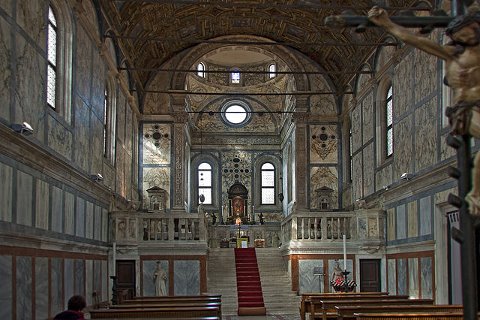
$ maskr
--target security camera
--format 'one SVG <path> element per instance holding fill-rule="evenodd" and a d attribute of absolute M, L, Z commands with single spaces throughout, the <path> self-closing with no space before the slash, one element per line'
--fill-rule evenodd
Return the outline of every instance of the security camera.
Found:
<path fill-rule="evenodd" d="M 92 180 L 97 181 L 95 182 L 99 182 L 103 181 L 104 178 L 103 177 L 100 173 L 95 174 L 91 175 Z"/>
<path fill-rule="evenodd" d="M 32 135 L 33 133 L 33 129 L 30 124 L 26 123 L 28 122 L 24 122 L 21 124 L 12 124 L 11 127 L 15 132 L 25 135 Z"/>

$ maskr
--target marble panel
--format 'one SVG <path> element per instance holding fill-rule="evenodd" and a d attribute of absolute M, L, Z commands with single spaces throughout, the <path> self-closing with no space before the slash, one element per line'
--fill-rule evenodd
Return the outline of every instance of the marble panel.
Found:
<path fill-rule="evenodd" d="M 48 116 L 48 146 L 65 158 L 70 161 L 72 160 L 73 137 L 71 132 L 66 128 L 52 116 Z"/>
<path fill-rule="evenodd" d="M 143 290 L 143 295 L 148 296 L 155 296 L 155 284 L 154 273 L 156 269 L 157 265 L 156 264 L 157 260 L 145 260 L 143 263 L 143 285 L 142 292 Z M 169 288 L 169 279 L 168 275 L 169 265 L 167 260 L 158 260 L 162 269 L 167 273 L 166 287 Z"/>
<path fill-rule="evenodd" d="M 108 210 L 106 209 L 102 209 L 102 229 L 101 240 L 106 242 L 107 240 L 108 242 L 108 231 L 109 223 Z"/>
<path fill-rule="evenodd" d="M 403 119 L 398 123 L 394 127 L 394 153 L 400 155 L 410 155 L 414 154 L 413 145 L 413 133 L 412 114 Z M 393 170 L 393 174 L 394 180 L 398 180 L 402 174 L 406 172 L 411 174 L 413 171 L 413 158 L 415 157 L 407 156 L 404 157 L 400 156 L 395 158 Z"/>
<path fill-rule="evenodd" d="M 0 188 L 0 220 L 10 222 L 12 221 L 12 215 L 13 205 L 12 207 L 13 199 L 13 168 L 5 164 L 0 163 L 0 181 L 2 181 L 2 188 Z"/>
<path fill-rule="evenodd" d="M 0 255 L 0 273 L 2 276 L 2 284 L 0 287 L 0 319 L 10 319 L 13 312 L 12 307 L 13 297 L 12 282 L 13 284 L 12 273 L 12 256 Z"/>
<path fill-rule="evenodd" d="M 12 97 L 11 96 L 11 87 L 12 71 L 10 61 L 11 44 L 12 38 L 10 33 L 11 29 L 11 25 L 6 22 L 1 16 L 0 18 L 0 45 L 2 49 L 0 52 L 0 70 L 3 70 L 0 74 L 0 83 L 2 83 L 2 86 L 0 86 L 0 105 L 3 106 L 0 110 L 0 118 L 7 119 L 11 119 L 10 115 L 11 111 L 10 105 Z M 6 2 L 10 6 L 10 2 Z M 12 10 L 7 10 L 10 12 Z"/>
<path fill-rule="evenodd" d="M 352 200 L 363 198 L 364 194 L 363 193 L 363 165 L 362 152 L 357 153 L 353 158 L 352 182 L 353 186 L 353 195 Z"/>
<path fill-rule="evenodd" d="M 75 235 L 81 237 L 85 237 L 85 200 L 79 197 L 77 197 L 76 205 L 75 230 Z"/>
<path fill-rule="evenodd" d="M 387 279 L 388 289 L 389 294 L 393 295 L 397 294 L 396 277 L 396 260 L 394 259 L 388 259 L 387 264 L 387 269 L 388 275 Z"/>
<path fill-rule="evenodd" d="M 134 125 L 133 112 L 128 104 L 126 104 L 126 116 L 125 135 L 126 135 L 124 143 L 125 143 L 125 149 L 128 154 L 133 155 L 134 150 L 133 149 L 134 144 L 133 139 L 136 139 L 137 135 L 134 135 L 134 129 L 133 131 Z"/>
<path fill-rule="evenodd" d="M 63 274 L 63 263 L 62 259 L 58 258 L 51 258 L 50 281 L 51 292 L 50 297 L 50 308 L 51 314 L 56 314 L 60 312 L 64 309 L 63 294 L 62 290 Z"/>
<path fill-rule="evenodd" d="M 126 152 L 126 150 L 124 150 L 124 157 L 125 165 L 124 169 L 125 189 L 124 187 L 125 192 L 123 195 L 127 198 L 131 198 L 129 194 L 132 194 L 132 186 L 133 188 L 132 181 L 132 167 L 133 159 L 131 155 Z"/>
<path fill-rule="evenodd" d="M 98 206 L 95 206 L 94 217 L 94 239 L 97 240 L 101 240 L 102 224 L 102 208 Z"/>
<path fill-rule="evenodd" d="M 407 234 L 408 238 L 417 237 L 418 235 L 418 216 L 417 203 L 416 201 L 412 201 L 407 204 L 408 218 L 407 217 L 408 221 L 407 227 L 408 229 Z"/>
<path fill-rule="evenodd" d="M 421 198 L 420 201 L 420 213 L 419 211 L 420 219 L 420 232 L 419 232 L 421 236 L 425 235 L 429 235 L 432 234 L 432 210 L 431 197 L 429 196 L 430 197 Z"/>
<path fill-rule="evenodd" d="M 75 212 L 75 197 L 72 193 L 65 191 L 64 207 L 65 213 L 64 228 L 64 232 L 67 234 L 74 235 L 75 233 L 75 222 L 74 218 Z"/>
<path fill-rule="evenodd" d="M 94 49 L 92 59 L 92 78 L 91 97 L 91 101 L 92 111 L 96 114 L 99 119 L 104 119 L 104 111 L 105 89 L 106 78 L 105 69 L 105 65 L 98 51 Z M 115 90 L 113 90 L 112 94 L 115 94 Z"/>
<path fill-rule="evenodd" d="M 311 260 L 303 259 L 298 261 L 299 275 L 299 293 L 314 292 L 325 292 L 324 283 L 324 277 L 318 275 L 314 275 L 314 271 L 318 270 L 322 273 L 325 273 L 324 269 L 323 260 Z M 328 277 L 328 273 L 326 276 Z"/>
<path fill-rule="evenodd" d="M 397 278 L 398 276 L 397 283 L 397 294 L 402 295 L 406 295 L 407 293 L 407 283 L 408 279 L 407 266 L 407 260 L 405 259 L 398 259 L 397 262 Z"/>
<path fill-rule="evenodd" d="M 338 163 L 338 144 L 339 138 L 337 135 L 337 125 L 310 125 L 310 163 Z"/>
<path fill-rule="evenodd" d="M 197 260 L 174 260 L 174 295 L 196 295 L 200 294 L 200 262 Z"/>
<path fill-rule="evenodd" d="M 358 238 L 361 239 L 366 239 L 367 237 L 367 219 L 364 217 L 360 217 L 357 219 L 358 227 Z"/>
<path fill-rule="evenodd" d="M 32 258 L 24 256 L 18 256 L 16 260 L 16 313 L 18 319 L 29 319 L 32 315 L 32 297 L 33 299 L 32 290 Z"/>
<path fill-rule="evenodd" d="M 102 269 L 101 260 L 94 260 L 93 263 L 93 290 L 98 294 L 96 295 L 101 295 L 102 289 L 102 281 L 103 283 L 102 274 Z"/>
<path fill-rule="evenodd" d="M 76 260 L 70 259 L 65 259 L 64 262 L 64 309 L 66 309 L 68 300 L 72 296 L 74 295 L 74 261 Z"/>
<path fill-rule="evenodd" d="M 104 158 L 103 153 L 104 155 L 103 134 L 103 121 L 95 116 L 91 112 L 91 120 L 90 135 L 89 140 L 90 138 L 91 156 L 91 171 L 89 172 L 96 173 L 102 173 L 103 164 Z"/>
<path fill-rule="evenodd" d="M 35 227 L 43 229 L 48 231 L 49 225 L 49 210 L 50 206 L 49 197 L 50 192 L 49 185 L 46 181 L 38 180 L 36 182 L 36 191 L 35 214 Z"/>
<path fill-rule="evenodd" d="M 22 28 L 34 41 L 38 46 L 43 47 L 45 46 L 46 40 L 45 15 L 48 10 L 47 8 L 48 2 L 43 1 L 18 0 L 16 9 L 16 21 L 20 28 Z"/>
<path fill-rule="evenodd" d="M 399 62 L 395 68 L 394 77 L 392 83 L 393 83 L 394 105 L 393 112 L 394 110 L 394 119 L 397 119 L 406 113 L 412 105 L 413 101 L 413 92 L 415 91 L 413 87 L 414 79 L 413 80 L 414 74 L 413 69 L 414 57 L 411 52 Z"/>
<path fill-rule="evenodd" d="M 17 198 L 16 202 L 17 212 L 17 223 L 23 225 L 32 226 L 32 218 L 33 184 L 33 177 L 30 175 L 19 170 L 17 172 Z"/>
<path fill-rule="evenodd" d="M 417 104 L 420 100 L 429 95 L 437 88 L 438 80 L 437 76 L 438 72 L 437 57 L 426 53 L 419 50 L 413 50 L 414 55 L 415 75 L 414 79 L 415 83 L 415 88 L 414 93 L 415 97 L 415 101 Z M 436 115 L 430 120 L 437 120 L 438 117 Z M 435 132 L 431 132 L 432 134 Z"/>
<path fill-rule="evenodd" d="M 52 206 L 51 225 L 52 231 L 63 233 L 63 216 L 64 212 L 63 207 L 63 190 L 55 186 L 52 186 Z"/>
<path fill-rule="evenodd" d="M 28 43 L 21 37 L 16 37 L 16 50 L 15 50 L 17 62 L 16 64 L 15 91 L 16 96 L 14 109 L 15 113 L 14 118 L 17 122 L 21 123 L 25 121 L 31 125 L 34 131 L 32 137 L 36 139 L 41 143 L 45 143 L 45 134 L 44 130 L 46 123 L 46 114 L 47 110 L 44 99 L 46 90 L 46 64 L 42 54 L 37 51 L 32 45 Z"/>
<path fill-rule="evenodd" d="M 361 147 L 362 143 L 362 127 L 361 110 L 361 106 L 357 105 L 353 110 L 351 114 L 351 120 L 352 142 L 352 153 L 354 153 Z"/>
<path fill-rule="evenodd" d="M 143 164 L 170 164 L 171 160 L 171 145 L 172 143 L 170 138 L 172 137 L 171 131 L 171 127 L 169 124 L 149 123 L 143 125 L 143 135 L 141 140 L 143 152 Z"/>
<path fill-rule="evenodd" d="M 117 119 L 117 124 L 116 131 L 117 139 L 122 142 L 121 143 L 117 143 L 117 146 L 121 145 L 126 143 L 126 140 L 130 139 L 131 131 L 127 131 L 125 126 L 126 116 L 126 99 L 122 91 L 120 91 L 117 97 L 116 109 Z"/>
<path fill-rule="evenodd" d="M 316 209 L 320 208 L 320 200 L 317 191 L 322 188 L 327 187 L 333 190 L 331 196 L 330 201 L 331 205 L 331 209 L 338 209 L 338 173 L 336 167 L 315 167 L 311 168 L 310 177 L 310 209 Z"/>
<path fill-rule="evenodd" d="M 430 257 L 423 257 L 421 258 L 420 259 L 420 265 L 421 271 L 420 269 L 421 277 L 421 298 L 427 299 L 431 299 L 433 296 L 433 273 L 432 258 Z"/>
<path fill-rule="evenodd" d="M 101 301 L 107 301 L 109 296 L 109 287 L 108 289 L 109 281 L 108 267 L 108 263 L 106 260 L 102 260 L 101 263 L 101 278 L 102 282 Z"/>
<path fill-rule="evenodd" d="M 415 160 L 415 170 L 417 171 L 428 168 L 436 163 L 437 151 L 437 138 L 436 134 L 437 118 L 437 112 L 436 108 L 437 104 L 437 99 L 433 98 L 424 105 L 415 111 L 415 150 L 414 154 Z"/>
<path fill-rule="evenodd" d="M 167 200 L 170 196 L 170 168 L 166 168 L 162 167 L 163 168 L 143 168 L 143 198 L 147 198 L 148 194 L 147 195 L 146 190 L 154 186 L 157 186 L 167 191 Z M 167 201 L 167 208 L 171 207 L 170 206 L 170 201 Z"/>
<path fill-rule="evenodd" d="M 77 20 L 75 38 L 73 41 L 76 45 L 76 54 L 73 60 L 76 63 L 75 68 L 76 72 L 75 73 L 76 76 L 75 81 L 77 94 L 88 104 L 90 101 L 90 89 L 91 91 L 90 83 L 92 59 L 92 43 L 88 35 L 79 21 L 81 21 Z"/>
<path fill-rule="evenodd" d="M 363 162 L 364 166 L 364 196 L 367 196 L 375 192 L 374 178 L 375 174 L 375 155 L 374 144 L 373 142 L 364 147 L 363 154 L 364 158 Z"/>
<path fill-rule="evenodd" d="M 363 111 L 363 144 L 365 144 L 372 139 L 373 139 L 374 135 L 375 128 L 374 123 L 374 119 L 375 115 L 373 111 L 373 94 L 371 91 L 369 94 L 365 96 L 362 103 Z"/>
<path fill-rule="evenodd" d="M 76 259 L 74 262 L 74 290 L 75 294 L 79 294 L 85 296 L 85 289 L 86 285 L 85 276 L 85 262 L 84 260 Z"/>
<path fill-rule="evenodd" d="M 11 0 L 0 0 L 0 8 L 1 8 L 5 11 L 8 16 L 12 17 L 12 11 L 13 7 L 12 5 L 13 1 Z"/>
<path fill-rule="evenodd" d="M 49 275 L 48 264 L 48 258 L 44 257 L 36 257 L 35 260 L 35 309 L 36 319 L 48 319 L 48 304 L 49 300 L 48 295 L 49 282 L 48 273 Z"/>
<path fill-rule="evenodd" d="M 116 180 L 115 178 L 116 186 L 115 188 L 119 194 L 124 194 L 124 193 L 126 189 L 125 170 L 125 153 L 123 149 L 124 148 L 117 148 L 116 153 Z"/>
<path fill-rule="evenodd" d="M 92 294 L 94 290 L 93 287 L 94 276 L 93 271 L 93 260 L 85 260 L 85 285 L 86 295 L 87 305 L 95 303 L 92 299 Z"/>
<path fill-rule="evenodd" d="M 314 95 L 310 97 L 310 111 L 315 114 L 328 115 L 336 116 L 337 112 L 337 109 L 334 97 L 330 95 Z M 311 77 L 312 81 L 312 87 L 317 88 L 317 90 L 329 90 L 330 86 L 326 82 L 325 77 L 318 75 L 314 75 L 316 76 Z"/>
<path fill-rule="evenodd" d="M 88 107 L 85 103 L 80 97 L 76 96 L 75 99 L 75 106 L 74 110 L 75 114 L 75 126 L 74 130 L 75 140 L 75 157 L 74 155 L 75 162 L 79 167 L 85 171 L 88 171 L 89 167 L 90 144 L 89 137 L 90 120 Z"/>
<path fill-rule="evenodd" d="M 393 208 L 391 208 L 387 210 L 387 241 L 391 241 L 396 239 L 396 226 L 395 209 Z"/>
<path fill-rule="evenodd" d="M 390 164 L 375 172 L 375 188 L 377 191 L 380 190 L 386 186 L 388 186 L 392 184 L 393 180 L 393 166 Z"/>
<path fill-rule="evenodd" d="M 419 289 L 418 268 L 418 258 L 409 258 L 408 261 L 408 275 L 409 291 L 408 293 L 410 297 L 415 298 L 419 298 Z"/>
<path fill-rule="evenodd" d="M 396 212 L 396 233 L 397 239 L 405 239 L 406 237 L 407 222 L 406 219 L 406 209 L 405 205 L 401 205 L 397 207 Z"/>
<path fill-rule="evenodd" d="M 86 206 L 85 223 L 86 227 L 85 228 L 85 237 L 89 239 L 93 239 L 94 225 L 94 204 L 88 201 L 86 201 Z"/>

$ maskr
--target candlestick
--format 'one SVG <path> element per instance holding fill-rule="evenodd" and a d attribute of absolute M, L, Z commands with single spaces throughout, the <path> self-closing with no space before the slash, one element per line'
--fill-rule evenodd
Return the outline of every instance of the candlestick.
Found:
<path fill-rule="evenodd" d="M 346 272 L 347 268 L 347 262 L 346 258 L 347 260 L 346 247 L 346 236 L 344 233 L 343 238 L 343 247 L 344 263 L 344 269 Z"/>

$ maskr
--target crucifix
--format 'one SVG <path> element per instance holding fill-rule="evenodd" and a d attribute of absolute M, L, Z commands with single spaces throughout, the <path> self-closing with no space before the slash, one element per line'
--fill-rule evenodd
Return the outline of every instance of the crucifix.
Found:
<path fill-rule="evenodd" d="M 368 27 L 381 27 L 397 38 L 414 47 L 445 61 L 446 75 L 444 81 L 452 90 L 454 105 L 447 108 L 446 113 L 449 119 L 451 131 L 446 143 L 457 150 L 457 168 L 449 167 L 449 173 L 451 177 L 458 179 L 458 196 L 450 194 L 448 202 L 460 209 L 460 229 L 452 229 L 452 236 L 461 246 L 462 274 L 462 292 L 465 319 L 477 319 L 480 295 L 479 288 L 479 261 L 480 215 L 480 151 L 475 157 L 472 168 L 470 137 L 480 139 L 480 5 L 471 1 L 451 1 L 451 16 L 441 15 L 426 17 L 407 16 L 389 17 L 385 9 L 375 6 L 368 12 L 368 16 L 357 16 L 349 13 L 325 18 L 325 25 L 332 27 L 356 27 L 356 31 L 363 31 Z M 443 46 L 430 39 L 411 32 L 408 28 L 419 28 L 426 33 L 438 27 L 446 28 L 445 33 L 452 41 Z"/>

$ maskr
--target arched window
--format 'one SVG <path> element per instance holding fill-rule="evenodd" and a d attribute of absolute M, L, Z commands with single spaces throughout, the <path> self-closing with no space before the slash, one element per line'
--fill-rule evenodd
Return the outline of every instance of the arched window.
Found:
<path fill-rule="evenodd" d="M 112 164 L 114 162 L 115 148 L 115 133 L 116 129 L 115 124 L 116 111 L 114 90 L 113 89 L 113 85 L 108 80 L 105 84 L 104 95 L 104 105 L 103 128 L 103 133 L 104 137 L 103 141 L 104 145 L 104 157 L 111 160 Z"/>
<path fill-rule="evenodd" d="M 271 79 L 275 77 L 276 75 L 276 64 L 273 63 L 269 65 L 269 78 Z"/>
<path fill-rule="evenodd" d="M 204 204 L 212 204 L 212 168 L 210 164 L 203 162 L 198 165 L 198 192 L 199 198 L 202 194 L 205 197 Z M 200 200 L 197 201 L 200 203 Z"/>
<path fill-rule="evenodd" d="M 240 73 L 239 69 L 236 69 L 235 67 L 231 73 L 231 83 L 234 84 L 239 84 L 240 82 Z"/>
<path fill-rule="evenodd" d="M 385 101 L 385 122 L 386 126 L 385 128 L 386 146 L 385 144 L 386 157 L 390 157 L 394 152 L 393 129 L 393 89 L 391 84 L 388 88 Z"/>
<path fill-rule="evenodd" d="M 267 162 L 262 165 L 261 170 L 261 205 L 270 204 L 275 204 L 275 168 L 273 164 Z"/>
<path fill-rule="evenodd" d="M 205 78 L 205 66 L 201 61 L 197 66 L 197 75 L 200 77 Z"/>
<path fill-rule="evenodd" d="M 349 135 L 349 172 L 348 177 L 349 175 L 349 181 L 352 182 L 353 164 L 353 144 L 352 127 L 350 122 Z"/>
<path fill-rule="evenodd" d="M 47 102 L 48 106 L 55 110 L 57 106 L 56 92 L 57 80 L 57 40 L 58 36 L 57 25 L 57 20 L 54 11 L 51 6 L 49 6 L 48 19 L 48 30 L 47 53 L 47 59 L 48 63 L 47 68 Z"/>

